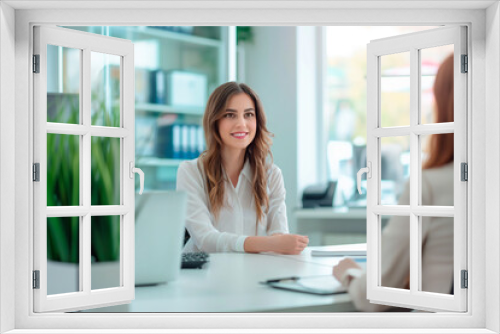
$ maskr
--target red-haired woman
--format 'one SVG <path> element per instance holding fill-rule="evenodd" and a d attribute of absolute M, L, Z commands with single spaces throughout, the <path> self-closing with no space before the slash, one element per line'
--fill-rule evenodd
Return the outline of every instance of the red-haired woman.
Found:
<path fill-rule="evenodd" d="M 299 254 L 308 244 L 307 236 L 288 234 L 285 200 L 285 191 L 281 170 L 271 162 L 271 135 L 266 126 L 266 118 L 260 99 L 250 87 L 242 83 L 228 82 L 215 89 L 208 100 L 203 119 L 203 126 L 208 149 L 197 159 L 181 163 L 177 176 L 177 189 L 188 192 L 188 209 L 186 227 L 191 237 L 184 247 L 184 252 L 204 251 L 209 252 L 249 252 L 253 253 L 268 251 L 285 254 Z"/>
<path fill-rule="evenodd" d="M 453 271 L 453 219 L 445 217 L 422 217 L 422 291 L 442 293 L 447 294 L 452 291 Z M 430 135 L 427 147 L 427 156 L 423 164 L 422 179 L 422 205 L 453 206 L 453 182 L 454 138 L 453 134 Z M 408 217 L 393 216 L 382 232 L 381 255 L 381 286 L 408 289 L 410 269 L 409 244 L 410 227 Z M 333 275 L 346 287 L 356 308 L 362 311 L 386 311 L 392 307 L 376 304 L 371 304 L 366 297 L 366 273 L 351 258 L 346 258 L 333 268 Z M 434 123 L 454 122 L 453 54 L 444 60 L 438 70 L 433 88 L 435 102 L 434 115 Z M 401 203 L 409 203 L 409 188 L 408 185 L 398 201 Z"/>

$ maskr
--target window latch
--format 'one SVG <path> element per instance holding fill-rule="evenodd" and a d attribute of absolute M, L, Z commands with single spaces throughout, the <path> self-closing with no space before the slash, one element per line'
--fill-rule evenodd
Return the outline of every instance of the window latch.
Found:
<path fill-rule="evenodd" d="M 357 172 L 357 187 L 359 194 L 362 194 L 361 187 L 361 178 L 362 174 L 367 173 L 367 179 L 370 179 L 372 175 L 371 170 L 371 162 L 367 162 L 368 167 L 362 168 Z"/>
<path fill-rule="evenodd" d="M 134 167 L 134 163 L 132 160 L 129 164 L 129 177 L 132 179 L 134 179 L 134 173 L 138 173 L 140 178 L 140 189 L 139 194 L 142 195 L 144 187 L 144 172 L 139 168 Z"/>

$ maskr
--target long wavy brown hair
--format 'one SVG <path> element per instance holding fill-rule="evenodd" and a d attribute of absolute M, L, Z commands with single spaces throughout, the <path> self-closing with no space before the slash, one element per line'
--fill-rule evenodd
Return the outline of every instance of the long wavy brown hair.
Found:
<path fill-rule="evenodd" d="M 433 87 L 434 98 L 435 102 L 434 119 L 434 123 L 450 122 L 454 122 L 454 59 L 453 54 L 446 58 L 440 66 L 437 73 Z M 428 157 L 421 168 L 426 169 L 440 167 L 454 160 L 454 133 L 447 133 L 449 134 L 431 135 L 427 144 Z"/>
<path fill-rule="evenodd" d="M 246 149 L 245 160 L 249 161 L 253 173 L 252 182 L 252 189 L 255 205 L 257 221 L 260 221 L 264 214 L 263 207 L 267 210 L 269 206 L 269 199 L 267 193 L 267 172 L 272 160 L 272 154 L 270 150 L 272 133 L 267 130 L 265 113 L 260 98 L 247 84 L 232 82 L 228 82 L 214 89 L 208 100 L 203 119 L 203 127 L 208 148 L 201 154 L 200 158 L 205 174 L 205 180 L 212 214 L 217 218 L 222 206 L 227 204 L 225 200 L 224 182 L 229 182 L 224 178 L 221 153 L 223 143 L 218 128 L 218 123 L 225 113 L 228 102 L 232 96 L 243 93 L 248 95 L 254 103 L 257 124 L 255 138 Z"/>

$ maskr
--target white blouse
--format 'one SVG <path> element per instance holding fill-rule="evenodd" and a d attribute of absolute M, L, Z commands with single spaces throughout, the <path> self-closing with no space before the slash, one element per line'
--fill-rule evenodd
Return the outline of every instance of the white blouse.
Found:
<path fill-rule="evenodd" d="M 281 170 L 273 164 L 268 172 L 268 183 L 267 190 L 269 198 L 269 209 L 264 211 L 263 219 L 258 223 L 252 191 L 252 172 L 250 164 L 246 161 L 240 174 L 236 188 L 228 179 L 225 173 L 225 195 L 227 202 L 220 210 L 217 220 L 210 210 L 210 205 L 201 164 L 198 167 L 198 159 L 180 163 L 177 175 L 177 190 L 182 190 L 188 192 L 188 198 L 186 227 L 191 237 L 186 244 L 183 251 L 188 252 L 204 251 L 209 253 L 216 252 L 244 252 L 244 243 L 247 236 L 264 236 L 279 233 L 288 233 L 288 227 L 285 202 L 285 189 Z"/>

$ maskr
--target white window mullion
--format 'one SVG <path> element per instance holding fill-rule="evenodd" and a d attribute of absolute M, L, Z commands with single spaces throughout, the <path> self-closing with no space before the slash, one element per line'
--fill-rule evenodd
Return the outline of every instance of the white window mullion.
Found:
<path fill-rule="evenodd" d="M 440 123 L 432 124 L 418 125 L 414 127 L 412 127 L 412 130 L 415 134 L 422 135 L 438 134 L 453 133 L 455 127 L 453 122 L 449 122 L 451 123 Z"/>
<path fill-rule="evenodd" d="M 85 134 L 89 131 L 88 127 L 83 125 L 73 124 L 57 123 L 47 122 L 46 127 L 47 133 L 59 134 L 70 135 L 80 135 L 80 136 Z M 80 109 L 82 109 L 82 104 L 80 104 Z"/>
<path fill-rule="evenodd" d="M 367 253 L 371 255 L 367 263 L 367 282 L 368 286 L 367 293 L 367 299 L 373 299 L 372 292 L 376 290 L 380 283 L 380 231 L 381 217 L 374 209 L 381 206 L 379 197 L 380 191 L 380 161 L 379 156 L 380 144 L 380 140 L 374 133 L 380 124 L 380 116 L 378 112 L 368 112 L 367 117 L 367 162 L 371 163 L 371 171 L 372 177 L 367 179 L 367 212 L 367 233 L 372 239 L 368 240 L 367 245 Z M 380 59 L 369 46 L 367 52 L 367 108 L 374 106 L 378 111 L 380 108 L 379 92 L 380 82 Z"/>
<path fill-rule="evenodd" d="M 373 130 L 373 135 L 377 137 L 389 137 L 404 136 L 408 136 L 411 132 L 411 127 L 407 126 L 399 126 L 397 127 L 378 128 Z"/>
<path fill-rule="evenodd" d="M 34 183 L 33 187 L 34 193 L 34 238 L 38 240 L 47 240 L 47 218 L 46 214 L 47 196 L 47 113 L 47 81 L 45 77 L 35 75 L 33 78 L 34 86 L 34 105 L 39 107 L 39 112 L 34 112 L 34 129 L 35 133 L 34 140 L 33 163 L 40 163 L 40 181 Z M 40 270 L 40 282 L 47 282 L 47 242 L 36 244 L 34 250 L 34 270 Z M 40 55 L 40 63 L 39 65 L 40 73 L 46 73 L 47 69 L 47 51 L 46 42 L 43 35 L 39 31 L 35 30 L 34 47 L 34 53 Z M 40 284 L 40 290 L 35 290 L 34 297 L 35 304 L 39 304 L 47 294 L 47 288 L 46 284 Z"/>
<path fill-rule="evenodd" d="M 83 262 L 80 274 L 83 279 L 83 291 L 90 294 L 91 288 L 91 212 L 90 214 L 91 201 L 91 134 L 89 130 L 91 125 L 91 77 L 90 50 L 86 47 L 83 51 L 82 86 L 82 107 L 83 113 L 82 122 L 87 131 L 82 137 L 83 144 L 81 164 L 81 170 L 83 170 L 82 180 L 83 198 L 84 207 L 89 209 L 83 218 L 83 229 L 81 250 L 83 253 Z"/>
<path fill-rule="evenodd" d="M 121 62 L 122 86 L 122 94 L 120 99 L 121 113 L 121 121 L 124 130 L 130 133 L 122 138 L 121 163 L 122 177 L 121 182 L 123 190 L 121 200 L 121 204 L 127 209 L 128 213 L 121 216 L 121 249 L 120 253 L 121 259 L 121 278 L 122 286 L 127 292 L 130 299 L 134 299 L 135 293 L 134 287 L 135 273 L 135 253 L 134 249 L 135 231 L 134 227 L 135 201 L 135 182 L 134 178 L 130 178 L 130 161 L 135 165 L 135 140 L 134 138 L 135 116 L 134 108 L 135 98 L 134 52 L 123 54 Z"/>
<path fill-rule="evenodd" d="M 419 166 L 420 156 L 418 148 L 418 136 L 413 131 L 409 133 L 410 139 L 410 206 L 411 210 L 410 219 L 410 290 L 412 294 L 418 292 L 420 279 L 420 266 L 419 235 L 419 217 L 414 214 L 414 210 L 418 205 L 418 198 L 419 192 L 414 190 L 419 188 L 420 173 Z M 419 94 L 420 90 L 419 51 L 415 48 L 410 48 L 410 127 L 415 128 L 419 122 L 419 107 L 420 103 Z"/>
<path fill-rule="evenodd" d="M 455 208 L 454 231 L 454 285 L 455 293 L 461 302 L 460 308 L 466 310 L 467 293 L 467 289 L 461 289 L 460 271 L 468 269 L 467 256 L 467 206 L 459 203 L 467 203 L 467 183 L 472 181 L 469 176 L 469 182 L 461 182 L 461 163 L 468 163 L 467 148 L 467 118 L 465 117 L 467 105 L 467 74 L 459 73 L 454 75 L 454 112 L 455 116 L 454 123 L 455 127 L 454 154 L 455 163 L 454 168 L 454 198 Z M 467 31 L 467 27 L 460 27 L 460 31 L 456 39 L 455 45 L 454 68 L 461 68 L 461 55 L 467 55 L 467 46 L 466 42 Z M 469 59 L 469 72 L 471 71 L 471 67 L 472 62 Z M 469 171 L 468 176 L 472 175 L 469 163 Z M 469 273 L 470 280 L 473 273 Z"/>

